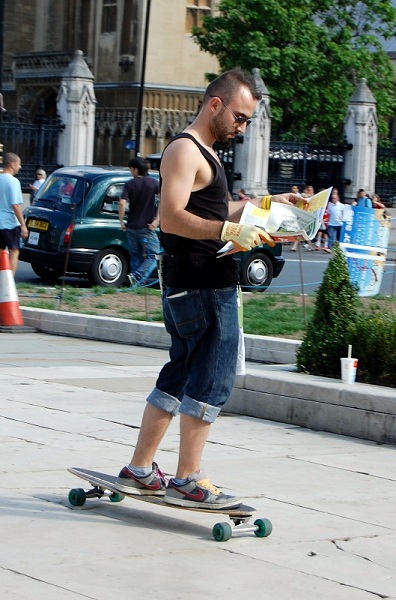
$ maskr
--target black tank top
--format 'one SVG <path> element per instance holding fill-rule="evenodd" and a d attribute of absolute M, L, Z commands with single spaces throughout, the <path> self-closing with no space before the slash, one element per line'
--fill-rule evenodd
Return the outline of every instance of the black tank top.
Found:
<path fill-rule="evenodd" d="M 221 288 L 236 285 L 238 281 L 236 261 L 230 256 L 216 258 L 217 251 L 225 244 L 220 240 L 196 240 L 161 231 L 161 243 L 167 255 L 165 274 L 165 284 L 169 287 L 176 287 L 193 289 L 208 288 Z M 228 190 L 226 177 L 223 168 L 207 149 L 202 146 L 194 137 L 185 132 L 174 137 L 170 143 L 176 139 L 187 138 L 194 142 L 210 165 L 214 174 L 213 180 L 207 187 L 191 193 L 186 210 L 191 213 L 205 219 L 219 221 L 225 221 L 228 217 Z"/>

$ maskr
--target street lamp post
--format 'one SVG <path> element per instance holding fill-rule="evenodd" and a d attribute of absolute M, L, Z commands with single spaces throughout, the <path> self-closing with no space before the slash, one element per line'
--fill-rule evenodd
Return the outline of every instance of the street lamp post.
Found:
<path fill-rule="evenodd" d="M 143 43 L 142 65 L 141 72 L 141 76 L 139 92 L 138 106 L 136 123 L 135 138 L 135 155 L 140 157 L 140 142 L 142 122 L 143 108 L 143 104 L 145 81 L 146 60 L 147 52 L 147 48 L 149 28 L 150 11 L 151 5 L 151 0 L 147 0 L 146 11 L 145 27 Z"/>

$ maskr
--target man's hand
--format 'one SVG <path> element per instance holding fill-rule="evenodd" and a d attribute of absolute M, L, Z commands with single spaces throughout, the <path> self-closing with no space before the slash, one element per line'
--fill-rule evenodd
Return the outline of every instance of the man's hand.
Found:
<path fill-rule="evenodd" d="M 264 231 L 260 228 L 250 225 L 238 224 L 227 221 L 225 221 L 221 231 L 221 241 L 231 241 L 239 250 L 244 251 L 250 250 L 254 247 L 263 243 L 265 243 L 272 247 L 276 244 L 271 237 Z"/>
<path fill-rule="evenodd" d="M 24 224 L 22 225 L 21 226 L 21 234 L 22 239 L 26 239 L 27 238 L 29 233 L 27 228 L 25 224 Z"/>
<path fill-rule="evenodd" d="M 155 231 L 156 230 L 159 223 L 158 219 L 156 217 L 152 222 L 147 225 L 149 230 L 151 231 Z"/>

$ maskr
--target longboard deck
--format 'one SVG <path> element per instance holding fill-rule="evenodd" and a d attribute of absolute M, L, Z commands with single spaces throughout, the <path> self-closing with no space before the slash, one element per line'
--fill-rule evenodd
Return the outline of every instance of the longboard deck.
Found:
<path fill-rule="evenodd" d="M 69 472 L 78 477 L 101 489 L 115 493 L 148 503 L 171 508 L 190 511 L 212 514 L 222 514 L 241 519 L 248 518 L 256 513 L 256 509 L 242 503 L 237 507 L 233 508 L 213 509 L 206 508 L 186 507 L 169 504 L 165 503 L 162 496 L 146 495 L 127 493 L 118 489 L 116 485 L 118 478 L 112 475 L 90 470 L 78 468 L 68 468 Z"/>

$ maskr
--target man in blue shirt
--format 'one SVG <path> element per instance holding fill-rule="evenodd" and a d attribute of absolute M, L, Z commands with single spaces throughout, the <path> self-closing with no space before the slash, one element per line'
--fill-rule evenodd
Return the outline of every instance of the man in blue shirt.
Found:
<path fill-rule="evenodd" d="M 3 164 L 3 171 L 0 177 L 0 250 L 8 249 L 10 257 L 10 263 L 13 274 L 15 275 L 18 264 L 20 242 L 20 238 L 27 238 L 28 232 L 22 212 L 23 200 L 21 186 L 19 180 L 15 178 L 21 168 L 21 159 L 17 154 L 9 152 L 5 154 Z"/>

